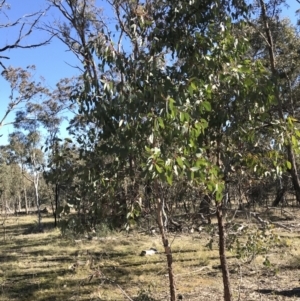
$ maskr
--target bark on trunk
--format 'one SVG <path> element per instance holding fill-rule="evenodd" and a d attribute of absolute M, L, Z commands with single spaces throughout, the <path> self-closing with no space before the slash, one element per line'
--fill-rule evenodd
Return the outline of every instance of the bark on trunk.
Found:
<path fill-rule="evenodd" d="M 226 255 L 225 252 L 225 244 L 226 246 L 225 239 L 225 234 L 223 222 L 222 209 L 222 204 L 221 202 L 217 204 L 217 209 L 216 213 L 218 222 L 219 236 L 219 253 L 220 261 L 222 272 L 223 279 L 224 293 L 224 300 L 227 301 L 231 301 L 232 299 L 231 289 L 229 273 Z"/>
<path fill-rule="evenodd" d="M 288 159 L 291 164 L 291 169 L 289 169 L 289 173 L 291 174 L 292 181 L 295 192 L 297 203 L 300 204 L 300 182 L 297 170 L 297 165 L 294 153 L 292 148 L 290 144 L 285 148 L 287 149 Z"/>
<path fill-rule="evenodd" d="M 158 224 L 160 231 L 164 248 L 167 259 L 168 273 L 169 277 L 170 295 L 170 299 L 171 301 L 175 301 L 176 299 L 175 282 L 172 267 L 172 260 L 173 262 L 171 248 L 170 246 L 165 232 L 163 220 L 163 204 L 162 200 L 158 198 L 158 205 L 157 212 Z"/>

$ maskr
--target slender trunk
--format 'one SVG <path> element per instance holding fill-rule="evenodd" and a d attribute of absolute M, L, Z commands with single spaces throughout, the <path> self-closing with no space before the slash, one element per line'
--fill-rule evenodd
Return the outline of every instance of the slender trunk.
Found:
<path fill-rule="evenodd" d="M 26 214 L 28 214 L 28 206 L 27 191 L 25 185 L 23 187 L 24 191 L 24 195 L 25 209 Z"/>
<path fill-rule="evenodd" d="M 282 202 L 284 195 L 286 191 L 286 189 L 285 188 L 281 188 L 277 193 L 276 197 L 272 204 L 272 206 L 276 207 L 278 206 L 280 202 Z"/>
<path fill-rule="evenodd" d="M 223 221 L 222 208 L 222 204 L 220 201 L 217 205 L 217 209 L 216 213 L 218 222 L 219 236 L 219 253 L 220 261 L 222 272 L 223 279 L 224 293 L 224 300 L 227 301 L 231 301 L 232 299 L 230 280 L 228 267 L 227 260 L 225 252 L 225 244 L 226 246 L 225 239 L 225 234 Z"/>
<path fill-rule="evenodd" d="M 39 182 L 39 174 L 37 173 L 34 177 L 34 181 L 35 193 L 36 203 L 38 215 L 38 225 L 39 231 L 42 231 L 41 216 L 40 204 L 38 188 Z"/>
<path fill-rule="evenodd" d="M 5 195 L 5 202 L 4 200 L 5 210 L 5 214 L 7 214 L 8 209 L 8 205 L 7 200 Z"/>
<path fill-rule="evenodd" d="M 15 197 L 14 202 L 14 213 L 16 216 L 18 209 L 18 197 Z"/>
<path fill-rule="evenodd" d="M 164 248 L 167 259 L 168 273 L 169 277 L 170 295 L 170 300 L 172 301 L 176 301 L 175 283 L 172 266 L 172 260 L 173 262 L 171 248 L 169 244 L 167 236 L 165 232 L 164 224 L 163 219 L 163 203 L 162 201 L 159 197 L 158 199 L 157 218 L 158 224 L 160 231 Z"/>
<path fill-rule="evenodd" d="M 291 169 L 289 169 L 289 173 L 291 174 L 292 181 L 295 192 L 297 203 L 300 204 L 300 183 L 299 176 L 297 170 L 297 165 L 295 157 L 291 144 L 288 144 L 286 147 L 287 151 L 288 159 L 291 164 Z"/>
<path fill-rule="evenodd" d="M 21 196 L 21 192 L 19 192 L 18 195 L 18 212 L 21 212 L 22 206 L 21 205 L 22 201 Z"/>
<path fill-rule="evenodd" d="M 267 45 L 269 53 L 270 62 L 272 75 L 275 81 L 275 96 L 277 100 L 278 104 L 278 115 L 282 121 L 284 118 L 284 112 L 282 106 L 282 101 L 280 97 L 278 83 L 277 81 L 278 77 L 278 73 L 276 67 L 276 63 L 274 51 L 274 44 L 272 34 L 269 26 L 266 9 L 265 5 L 264 0 L 260 0 L 261 10 L 261 14 L 263 19 L 265 32 L 268 43 Z M 289 172 L 291 175 L 293 186 L 295 191 L 296 197 L 298 204 L 300 204 L 300 181 L 297 170 L 297 165 L 294 152 L 292 146 L 292 144 L 289 138 L 288 138 L 286 149 L 287 153 L 287 157 L 292 166 Z M 286 137 L 290 137 L 287 134 Z"/>
<path fill-rule="evenodd" d="M 55 221 L 55 227 L 57 227 L 57 214 L 58 210 L 59 198 L 59 184 L 57 183 L 55 187 L 55 213 L 54 217 Z"/>
<path fill-rule="evenodd" d="M 21 168 L 23 177 L 22 178 L 22 182 L 24 194 L 25 210 L 27 216 L 29 212 L 28 208 L 29 210 L 27 195 L 27 191 L 26 186 L 24 178 L 25 180 L 25 178 L 31 182 L 32 182 L 31 180 L 27 179 L 27 176 L 25 175 L 24 168 L 24 164 L 22 158 L 21 159 Z"/>

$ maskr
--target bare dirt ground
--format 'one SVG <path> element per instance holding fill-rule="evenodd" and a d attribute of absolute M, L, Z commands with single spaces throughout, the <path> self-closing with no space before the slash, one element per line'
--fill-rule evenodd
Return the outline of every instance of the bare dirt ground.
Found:
<path fill-rule="evenodd" d="M 68 237 L 61 237 L 60 231 L 52 228 L 52 219 L 44 217 L 45 233 L 34 233 L 36 216 L 15 217 L 11 215 L 0 228 L 0 284 L 0 300 L 41 300 L 45 301 L 60 300 L 124 300 L 145 301 L 168 300 L 168 281 L 165 257 L 159 235 L 150 235 L 136 231 L 128 234 L 120 233 L 109 233 L 106 237 L 98 233 L 93 234 L 93 239 Z M 247 230 L 240 233 L 233 227 L 228 229 L 228 234 L 233 233 L 237 234 L 244 257 L 238 259 L 236 245 L 227 253 L 234 300 L 300 300 L 299 268 L 300 264 L 300 218 L 288 219 L 284 216 L 274 216 L 262 217 L 274 222 L 265 233 L 259 229 L 261 225 L 256 221 L 240 220 L 235 224 L 239 227 L 244 225 Z M 204 230 L 200 232 L 170 234 L 169 239 L 172 244 L 177 293 L 180 300 L 218 301 L 223 299 L 222 288 L 222 274 L 219 266 L 217 237 L 214 233 L 214 241 L 210 244 L 210 235 Z M 139 256 L 141 251 L 151 247 L 157 248 L 159 253 L 152 256 Z M 213 225 L 208 232 L 213 233 Z M 249 258 L 254 259 L 249 263 L 247 262 Z M 293 212 L 297 216 L 300 212 Z M 243 248 L 248 243 L 248 248 Z"/>

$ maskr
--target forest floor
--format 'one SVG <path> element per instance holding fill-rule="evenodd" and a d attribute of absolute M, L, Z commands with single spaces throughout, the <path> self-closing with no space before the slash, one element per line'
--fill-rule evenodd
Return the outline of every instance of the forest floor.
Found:
<path fill-rule="evenodd" d="M 44 233 L 35 233 L 36 223 L 36 216 L 23 216 L 17 217 L 12 215 L 6 218 L 1 217 L 3 223 L 0 229 L 0 284 L 0 300 L 41 300 L 45 301 L 64 300 L 124 300 L 145 301 L 168 300 L 168 280 L 165 257 L 159 235 L 150 235 L 136 231 L 128 234 L 122 233 L 110 233 L 105 236 L 94 234 L 94 239 L 63 237 L 58 229 L 53 229 L 53 218 L 43 217 L 45 229 Z M 233 252 L 227 251 L 233 296 L 234 300 L 300 300 L 299 270 L 300 266 L 300 219 L 287 219 L 280 217 L 269 216 L 270 220 L 276 220 L 267 231 L 260 231 L 256 220 L 248 221 L 239 220 L 234 227 L 227 232 L 238 236 L 240 244 L 238 250 L 234 243 Z M 219 266 L 217 234 L 211 242 L 211 237 L 204 229 L 202 232 L 169 234 L 169 239 L 173 251 L 174 267 L 177 294 L 183 300 L 222 301 L 222 274 Z M 152 247 L 158 249 L 159 253 L 152 256 L 140 256 L 141 251 Z M 207 230 L 211 233 L 216 233 L 214 225 Z M 244 255 L 239 259 L 237 254 Z M 243 230 L 239 233 L 241 225 Z M 248 259 L 253 259 L 249 264 Z M 299 216 L 299 212 L 294 213 Z"/>

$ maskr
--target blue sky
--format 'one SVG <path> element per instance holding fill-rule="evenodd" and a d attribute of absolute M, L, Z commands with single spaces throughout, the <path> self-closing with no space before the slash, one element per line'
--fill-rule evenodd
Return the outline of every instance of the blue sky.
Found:
<path fill-rule="evenodd" d="M 60 40 L 53 39 L 49 45 L 33 49 L 15 49 L 2 54 L 10 57 L 10 60 L 4 60 L 3 63 L 7 66 L 11 65 L 15 67 L 21 67 L 26 68 L 27 65 L 36 65 L 35 77 L 37 82 L 41 76 L 45 79 L 45 83 L 48 88 L 55 88 L 56 83 L 62 78 L 69 77 L 78 74 L 78 71 L 69 65 L 75 66 L 79 63 L 76 58 Z M 12 6 L 6 13 L 11 21 L 28 14 L 43 10 L 47 7 L 47 2 L 44 0 L 6 0 Z M 9 85 L 0 76 L 0 119 L 2 118 L 5 109 L 8 103 L 8 97 L 10 93 Z M 286 9 L 282 12 L 282 17 L 289 17 L 294 24 L 296 22 L 295 11 L 300 8 L 300 4 L 295 0 L 288 0 L 290 8 Z M 3 47 L 5 43 L 12 41 L 17 34 L 15 28 L 8 30 L 1 30 L 1 38 L 0 47 Z M 45 40 L 45 32 L 39 31 L 34 31 L 30 38 L 23 42 L 26 43 L 41 41 Z M 5 126 L 0 129 L 0 135 L 4 135 L 0 139 L 0 145 L 7 144 L 7 135 L 13 131 L 13 126 Z M 104 1 L 97 1 L 99 6 L 104 8 L 106 17 L 110 15 L 109 6 Z M 50 21 L 57 17 L 54 10 L 48 12 L 43 21 Z M 5 122 L 11 122 L 14 118 L 14 114 L 11 114 Z M 1 23 L 6 23 L 5 19 L 1 14 Z M 66 135 L 65 131 L 62 128 L 62 135 Z"/>
<path fill-rule="evenodd" d="M 11 57 L 9 60 L 3 60 L 5 66 L 21 67 L 25 68 L 29 65 L 36 65 L 36 70 L 34 75 L 35 81 L 40 81 L 40 77 L 45 78 L 45 84 L 48 88 L 53 89 L 58 81 L 62 78 L 74 76 L 79 72 L 67 64 L 75 65 L 78 64 L 76 57 L 72 54 L 62 42 L 57 39 L 53 39 L 49 45 L 31 49 L 14 49 L 1 54 Z M 22 16 L 42 10 L 44 10 L 47 6 L 46 1 L 40 0 L 22 0 L 22 6 L 19 0 L 6 0 L 11 5 L 11 9 L 6 11 L 10 21 L 15 20 Z M 0 118 L 2 118 L 5 109 L 8 103 L 8 97 L 10 93 L 10 88 L 7 82 L 0 76 L 0 104 Z M 1 41 L 0 48 L 5 43 L 13 42 L 17 36 L 18 32 L 14 27 L 8 30 L 1 30 Z M 34 31 L 30 37 L 22 42 L 23 44 L 38 43 L 48 38 L 44 31 Z M 0 145 L 6 143 L 8 134 L 13 131 L 13 126 L 5 126 L 0 129 L 0 135 L 4 135 L 0 139 Z M 44 17 L 44 21 L 54 19 L 53 11 L 49 11 L 47 15 Z M 15 118 L 13 113 L 8 116 L 5 122 L 10 122 Z M 3 23 L 6 20 L 1 18 Z"/>

